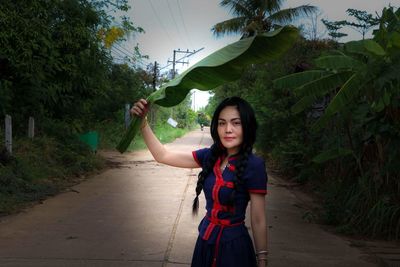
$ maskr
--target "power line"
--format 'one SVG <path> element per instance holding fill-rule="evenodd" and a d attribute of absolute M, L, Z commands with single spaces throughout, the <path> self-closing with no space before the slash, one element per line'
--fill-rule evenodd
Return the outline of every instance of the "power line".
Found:
<path fill-rule="evenodd" d="M 135 54 L 127 49 L 121 45 L 117 43 L 114 44 L 118 46 L 117 47 L 123 50 L 124 51 L 133 58 L 136 59 L 134 60 L 140 62 L 144 64 L 148 64 L 148 62 L 146 62 L 142 59 L 145 57 L 140 56 L 140 53 L 139 55 Z"/>
<path fill-rule="evenodd" d="M 193 43 L 191 41 L 190 35 L 189 35 L 186 27 L 185 22 L 183 18 L 181 6 L 179 2 L 179 0 L 176 0 L 178 7 L 179 14 L 182 22 L 186 37 L 188 38 L 189 43 L 191 47 L 193 47 Z"/>
<path fill-rule="evenodd" d="M 133 60 L 130 58 L 120 50 L 116 49 L 117 50 L 112 50 L 113 55 L 114 53 L 113 59 L 119 60 L 121 62 L 129 65 L 134 68 L 140 68 L 145 69 L 147 65 L 148 64 L 142 61 Z M 117 56 L 119 57 L 116 57 Z"/>
<path fill-rule="evenodd" d="M 117 46 L 113 46 L 113 48 L 118 49 L 126 55 L 131 57 L 133 58 L 136 56 L 131 52 L 127 50 L 127 49 L 116 43 L 115 44 L 113 44 Z"/>
<path fill-rule="evenodd" d="M 138 63 L 145 66 L 145 65 L 149 64 L 148 63 L 144 61 L 140 58 L 139 58 L 132 54 L 129 54 L 125 52 L 121 49 L 123 47 L 121 46 L 113 46 L 112 48 L 116 50 L 113 50 L 114 54 L 117 50 L 119 53 L 116 53 L 120 56 L 123 56 L 127 58 L 127 60 L 129 60 L 135 63 L 136 64 Z"/>
<path fill-rule="evenodd" d="M 202 48 L 197 50 L 193 50 L 193 52 L 191 52 L 188 50 L 184 51 L 184 50 L 177 49 L 179 50 L 173 50 L 173 61 L 168 61 L 171 62 L 172 62 L 173 67 L 172 78 L 175 78 L 175 67 L 176 63 L 187 64 L 189 64 L 189 62 L 181 61 L 183 59 L 191 56 L 200 51 L 204 49 L 204 47 Z M 176 60 L 176 55 L 177 53 L 181 53 L 186 54 L 180 59 Z"/>
<path fill-rule="evenodd" d="M 153 5 L 151 0 L 148 0 L 148 1 L 150 4 L 154 14 L 162 28 L 165 33 L 169 39 L 172 45 L 173 44 L 175 43 L 173 42 L 171 37 L 166 29 L 164 25 L 161 21 Z"/>
<path fill-rule="evenodd" d="M 169 10 L 173 21 L 175 25 L 175 27 L 177 31 L 179 37 L 183 39 L 179 29 L 178 25 L 176 21 L 172 10 L 170 4 L 168 0 L 166 0 L 168 7 Z M 188 45 L 187 41 L 186 43 L 186 38 L 184 41 L 185 41 L 186 45 Z"/>
<path fill-rule="evenodd" d="M 173 50 L 177 52 L 187 53 L 188 54 L 184 56 L 176 60 L 175 59 L 175 63 L 181 63 L 178 61 L 180 61 L 186 58 L 187 57 L 189 57 L 198 52 L 204 49 L 204 47 L 200 48 L 202 49 L 194 50 L 191 52 L 187 50 L 186 51 L 178 50 Z M 159 69 L 160 70 L 164 69 L 174 64 L 173 63 L 173 62 L 169 60 L 168 59 L 168 64 L 164 66 Z"/>

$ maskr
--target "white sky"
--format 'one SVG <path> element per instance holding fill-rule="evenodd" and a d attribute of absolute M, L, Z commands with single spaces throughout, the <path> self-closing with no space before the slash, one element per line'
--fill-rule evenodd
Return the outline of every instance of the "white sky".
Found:
<path fill-rule="evenodd" d="M 178 64 L 177 68 L 180 73 L 198 61 L 215 51 L 239 39 L 240 35 L 226 36 L 218 39 L 212 35 L 211 29 L 214 24 L 232 17 L 228 10 L 219 6 L 220 0 L 129 0 L 132 7 L 128 14 L 134 24 L 143 27 L 146 33 L 131 37 L 123 45 L 125 49 L 130 50 L 138 43 L 141 52 L 150 58 L 143 63 L 148 63 L 156 61 L 163 67 L 167 65 L 167 61 L 172 59 L 174 49 L 188 50 L 192 51 L 205 48 L 189 58 L 189 65 Z M 381 13 L 382 9 L 390 4 L 400 8 L 400 0 L 318 0 L 288 0 L 283 4 L 284 8 L 308 4 L 318 6 L 322 13 L 321 17 L 331 21 L 349 19 L 346 14 L 346 9 L 351 8 L 367 11 L 371 13 Z M 209 96 L 208 92 L 197 91 L 195 111 L 200 107 L 206 105 Z M 350 35 L 340 40 L 344 42 L 350 40 L 361 39 L 361 35 L 352 29 L 342 30 Z M 321 32 L 326 31 L 322 23 L 319 28 Z M 166 71 L 173 66 L 161 70 Z M 372 30 L 367 37 L 371 34 Z"/>

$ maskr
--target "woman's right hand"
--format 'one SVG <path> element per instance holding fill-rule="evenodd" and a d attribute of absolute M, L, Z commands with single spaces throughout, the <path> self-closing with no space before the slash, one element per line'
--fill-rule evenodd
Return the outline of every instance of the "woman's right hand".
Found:
<path fill-rule="evenodd" d="M 134 103 L 134 104 L 130 111 L 131 114 L 140 117 L 145 117 L 148 111 L 148 103 L 145 99 L 141 99 Z"/>

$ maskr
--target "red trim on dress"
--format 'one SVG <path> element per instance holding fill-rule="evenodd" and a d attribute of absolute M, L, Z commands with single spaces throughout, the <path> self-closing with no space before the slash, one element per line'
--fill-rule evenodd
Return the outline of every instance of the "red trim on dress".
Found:
<path fill-rule="evenodd" d="M 209 225 L 206 230 L 206 231 L 203 236 L 203 239 L 208 240 L 212 232 L 216 225 L 214 224 L 209 224 Z"/>
<path fill-rule="evenodd" d="M 228 169 L 233 172 L 234 170 L 235 172 L 235 168 L 236 169 L 234 165 L 230 164 L 229 163 Z"/>
<path fill-rule="evenodd" d="M 192 154 L 194 159 L 198 165 L 200 168 L 201 166 L 201 165 L 196 153 L 196 151 L 192 151 Z"/>
<path fill-rule="evenodd" d="M 234 188 L 234 183 L 232 182 L 224 182 L 224 186 L 230 188 Z"/>

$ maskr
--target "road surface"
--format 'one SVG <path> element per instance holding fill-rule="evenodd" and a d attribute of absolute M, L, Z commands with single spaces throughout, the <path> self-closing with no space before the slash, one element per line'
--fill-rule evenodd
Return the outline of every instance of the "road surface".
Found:
<path fill-rule="evenodd" d="M 121 154 L 113 152 L 104 153 L 113 167 L 75 186 L 68 191 L 15 215 L 0 218 L 0 266 L 36 266 L 40 267 L 71 266 L 136 266 L 153 267 L 190 266 L 192 252 L 197 234 L 197 227 L 202 213 L 197 217 L 191 216 L 191 206 L 194 195 L 194 189 L 199 169 L 180 169 L 155 163 L 147 149 L 133 153 Z M 318 267 L 374 266 L 366 253 L 351 245 L 351 241 L 323 230 L 319 225 L 307 222 L 302 218 L 305 212 L 304 203 L 305 196 L 292 192 L 284 181 L 270 174 L 267 201 L 267 216 L 269 231 L 270 266 L 275 267 L 297 266 Z M 211 145 L 211 139 L 206 128 L 205 132 L 196 130 L 168 145 L 170 149 L 189 151 Z M 199 204 L 204 207 L 204 201 L 202 197 Z"/>

